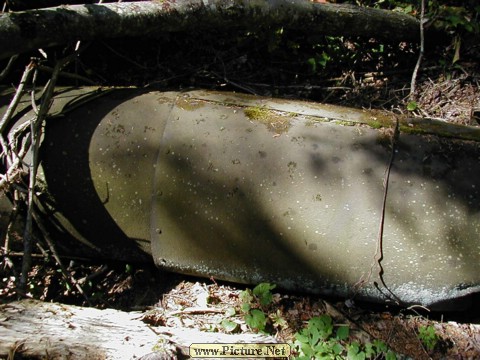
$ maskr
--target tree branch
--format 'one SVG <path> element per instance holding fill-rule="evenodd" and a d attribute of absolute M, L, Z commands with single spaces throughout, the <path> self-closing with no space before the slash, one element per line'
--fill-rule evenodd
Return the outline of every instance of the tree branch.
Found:
<path fill-rule="evenodd" d="M 389 41 L 417 41 L 419 29 L 418 20 L 412 16 L 380 9 L 366 8 L 349 5 L 312 3 L 304 0 L 167 0 L 159 2 L 140 2 L 76 5 L 27 11 L 0 15 L 0 59 L 41 48 L 65 44 L 79 40 L 88 40 L 100 38 L 114 38 L 130 36 L 154 36 L 162 33 L 193 29 L 197 31 L 207 28 L 251 29 L 280 26 L 287 28 L 328 35 L 358 36 L 373 37 Z"/>

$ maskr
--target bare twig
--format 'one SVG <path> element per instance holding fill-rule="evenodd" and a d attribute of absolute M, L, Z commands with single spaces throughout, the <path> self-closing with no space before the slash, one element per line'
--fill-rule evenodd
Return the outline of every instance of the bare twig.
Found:
<path fill-rule="evenodd" d="M 425 0 L 421 0 L 421 7 L 420 30 L 420 51 L 418 59 L 412 75 L 410 90 L 410 94 L 409 96 L 411 100 L 415 100 L 416 92 L 416 81 L 418 74 L 419 69 L 423 58 L 424 52 L 424 41 L 425 43 L 424 34 L 424 26 L 425 4 Z"/>
<path fill-rule="evenodd" d="M 6 187 L 14 185 L 15 183 L 21 176 L 24 172 L 20 165 L 23 164 L 23 159 L 27 152 L 30 146 L 30 140 L 28 139 L 23 142 L 21 150 L 17 152 L 16 148 L 10 147 L 12 152 L 16 153 L 15 159 L 4 174 L 0 174 L 0 190 L 2 190 Z M 28 123 L 25 124 L 29 125 Z"/>
<path fill-rule="evenodd" d="M 18 287 L 23 290 L 26 288 L 28 273 L 31 267 L 31 255 L 34 243 L 32 235 L 33 227 L 33 211 L 34 195 L 38 165 L 38 152 L 40 144 L 41 132 L 41 124 L 48 114 L 53 96 L 56 82 L 62 68 L 70 62 L 76 55 L 77 55 L 76 53 L 60 60 L 56 64 L 51 78 L 47 84 L 44 92 L 37 116 L 30 121 L 31 153 L 31 163 L 29 167 L 29 179 L 27 203 L 27 212 L 25 229 L 24 234 L 24 256 L 22 264 L 22 271 Z"/>
<path fill-rule="evenodd" d="M 34 71 L 32 82 L 31 99 L 31 103 L 34 114 L 38 116 L 39 111 L 38 108 L 35 97 L 36 91 L 35 93 L 36 86 L 36 82 L 38 74 L 38 67 L 36 67 Z"/>
<path fill-rule="evenodd" d="M 49 255 L 48 254 L 37 242 L 36 246 L 40 249 L 40 253 L 33 253 L 31 254 L 32 258 L 44 258 Z M 84 262 L 89 261 L 91 261 L 91 258 L 81 257 L 69 256 L 71 255 L 65 256 L 59 255 L 59 258 L 62 259 L 84 261 Z M 7 254 L 11 257 L 23 257 L 25 253 L 21 252 L 12 251 Z M 77 282 L 83 283 L 87 280 L 81 279 Z"/>
<path fill-rule="evenodd" d="M 17 106 L 23 94 L 25 85 L 30 79 L 31 74 L 33 69 L 34 69 L 35 65 L 34 61 L 31 61 L 27 66 L 23 74 L 16 92 L 14 97 L 12 100 L 0 122 L 0 132 L 2 134 L 16 109 Z"/>
<path fill-rule="evenodd" d="M 63 71 L 59 73 L 60 77 L 66 78 L 83 81 L 84 83 L 92 85 L 96 85 L 98 83 L 86 77 L 76 74 L 64 72 Z M 47 72 L 52 73 L 54 69 L 48 66 L 43 65 L 39 65 L 38 68 L 39 70 Z"/>
<path fill-rule="evenodd" d="M 13 225 L 15 222 L 17 218 L 18 214 L 18 207 L 14 200 L 12 209 L 9 217 L 9 221 L 4 235 L 4 243 L 3 250 L 5 254 L 7 254 L 11 251 L 9 251 L 10 246 L 9 242 L 10 238 L 9 236 L 11 232 Z"/>
<path fill-rule="evenodd" d="M 3 134 L 9 123 L 17 107 L 24 92 L 25 85 L 30 79 L 32 71 L 35 67 L 34 61 L 31 61 L 27 66 L 23 74 L 18 87 L 13 98 L 8 107 L 4 115 L 0 121 L 0 144 L 7 164 L 10 168 L 13 162 L 14 162 L 9 154 L 11 153 L 3 135 Z"/>
<path fill-rule="evenodd" d="M 102 43 L 106 48 L 119 57 L 132 64 L 144 70 L 150 70 L 153 68 L 150 68 L 141 64 L 122 54 L 116 50 L 106 43 L 107 42 L 102 41 Z"/>
<path fill-rule="evenodd" d="M 168 316 L 184 315 L 189 314 L 200 314 L 200 315 L 208 313 L 223 313 L 226 311 L 221 309 L 207 308 L 185 308 L 187 309 L 176 311 L 174 311 L 170 313 L 168 313 Z"/>
<path fill-rule="evenodd" d="M 51 238 L 49 233 L 45 227 L 44 227 L 43 223 L 40 218 L 34 210 L 32 210 L 32 215 L 37 225 L 41 232 L 43 237 L 47 243 L 50 250 L 61 271 L 64 278 L 67 281 L 74 287 L 78 290 L 78 291 L 84 298 L 89 305 L 91 305 L 91 303 L 80 284 L 67 270 L 63 264 L 59 255 L 55 247 L 54 242 Z"/>
<path fill-rule="evenodd" d="M 16 60 L 18 59 L 19 55 L 17 54 L 18 55 L 13 55 L 9 60 L 6 66 L 2 72 L 0 74 L 0 82 L 7 76 Z"/>
<path fill-rule="evenodd" d="M 218 74 L 218 73 L 211 71 L 211 75 L 212 74 L 216 77 L 222 79 L 227 83 L 231 85 L 249 93 L 253 95 L 258 95 L 258 94 L 255 90 L 248 86 L 243 85 L 236 82 L 230 81 L 226 76 L 226 74 L 225 73 L 223 77 Z"/>

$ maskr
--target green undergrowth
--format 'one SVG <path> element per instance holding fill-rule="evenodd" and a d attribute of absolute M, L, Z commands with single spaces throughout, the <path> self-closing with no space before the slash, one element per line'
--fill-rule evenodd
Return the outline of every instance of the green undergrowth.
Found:
<path fill-rule="evenodd" d="M 397 359 L 397 355 L 393 351 L 389 350 L 387 346 L 383 341 L 375 339 L 374 341 L 363 344 L 357 341 L 350 341 L 350 328 L 346 325 L 334 325 L 332 318 L 328 315 L 323 315 L 309 319 L 305 328 L 295 334 L 295 340 L 292 347 L 296 354 L 295 359 L 307 360 L 308 359 L 344 359 L 359 360 L 384 358 L 388 360 L 392 360 Z"/>
<path fill-rule="evenodd" d="M 333 318 L 326 314 L 313 317 L 299 330 L 295 333 L 290 344 L 293 359 L 304 360 L 320 360 L 329 359 L 333 360 L 348 359 L 352 360 L 381 359 L 393 360 L 397 358 L 397 354 L 391 350 L 383 341 L 376 339 L 371 342 L 362 343 L 355 340 L 348 325 L 342 324 L 336 324 Z M 287 322 L 280 311 L 273 306 L 273 296 L 272 291 L 277 286 L 267 283 L 261 283 L 252 290 L 246 289 L 240 293 L 240 303 L 239 311 L 248 327 L 255 332 L 270 334 L 288 326 Z M 231 331 L 237 327 L 236 323 L 229 319 L 223 319 L 222 324 L 226 331 Z M 231 316 L 237 312 L 232 309 Z"/>
<path fill-rule="evenodd" d="M 433 351 L 440 339 L 438 335 L 436 333 L 435 328 L 431 325 L 427 326 L 420 326 L 418 330 L 418 337 L 424 347 L 427 351 Z"/>

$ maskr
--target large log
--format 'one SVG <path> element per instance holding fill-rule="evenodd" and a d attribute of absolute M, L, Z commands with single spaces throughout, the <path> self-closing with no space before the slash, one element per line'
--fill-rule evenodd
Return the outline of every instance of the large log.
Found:
<path fill-rule="evenodd" d="M 198 330 L 186 328 L 152 327 L 141 320 L 143 314 L 139 312 L 127 312 L 111 309 L 102 310 L 62 304 L 26 300 L 0 305 L 0 357 L 6 357 L 10 354 L 20 354 L 27 357 L 76 360 L 81 359 L 97 360 L 104 359 L 138 359 L 143 357 L 153 359 L 173 359 L 180 355 L 188 356 L 190 344 L 196 343 L 277 343 L 273 337 L 265 335 L 246 334 L 236 335 L 202 332 Z M 155 352 L 157 357 L 147 356 Z"/>
<path fill-rule="evenodd" d="M 384 10 L 343 5 L 313 3 L 303 0 L 167 0 L 163 1 L 78 5 L 66 6 L 13 13 L 0 14 L 0 59 L 36 49 L 82 40 L 89 40 L 99 38 L 114 38 L 130 36 L 154 36 L 159 33 L 184 30 L 201 31 L 206 28 L 219 28 L 233 30 L 241 28 L 256 29 L 264 29 L 281 27 L 303 30 L 306 34 L 319 33 L 329 35 L 374 37 L 390 41 L 419 40 L 419 23 L 417 19 L 408 15 Z"/>
<path fill-rule="evenodd" d="M 68 4 L 69 5 L 75 5 L 94 4 L 100 2 L 97 0 L 70 0 L 66 1 L 60 0 L 5 0 L 9 11 L 23 11 L 33 9 L 38 9 L 42 8 L 55 7 Z M 117 2 L 117 0 L 106 0 L 99 3 L 106 3 Z"/>

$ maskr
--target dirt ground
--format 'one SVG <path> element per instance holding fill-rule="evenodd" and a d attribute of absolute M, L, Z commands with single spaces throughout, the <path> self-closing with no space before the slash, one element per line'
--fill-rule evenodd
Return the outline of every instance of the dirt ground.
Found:
<path fill-rule="evenodd" d="M 66 284 L 55 265 L 42 263 L 35 265 L 31 273 L 29 297 L 50 301 L 103 308 L 113 308 L 129 311 L 143 311 L 143 321 L 153 326 L 192 328 L 208 332 L 255 333 L 247 324 L 240 310 L 242 303 L 241 292 L 249 287 L 221 282 L 211 279 L 202 279 L 168 273 L 159 272 L 153 265 L 134 266 L 115 263 L 92 264 L 83 262 L 70 262 L 69 272 L 81 287 L 83 294 L 75 287 Z M 267 330 L 280 342 L 292 344 L 296 332 L 300 331 L 312 317 L 326 314 L 332 318 L 336 326 L 348 325 L 350 329 L 350 340 L 365 343 L 380 339 L 395 353 L 398 359 L 480 359 L 480 312 L 477 305 L 465 312 L 430 313 L 421 308 L 402 309 L 383 305 L 359 303 L 353 305 L 341 299 L 328 299 L 302 294 L 294 294 L 274 289 L 272 303 L 265 312 L 284 320 Z M 14 285 L 14 278 L 1 278 L 0 302 L 7 302 L 18 298 Z M 438 338 L 434 348 L 429 350 L 421 341 L 418 329 L 432 325 Z M 239 325 L 233 330 L 227 331 L 221 324 L 226 319 Z"/>
<path fill-rule="evenodd" d="M 327 39 L 307 39 L 303 34 L 272 35 L 268 39 L 259 34 L 244 34 L 235 38 L 208 33 L 198 34 L 177 34 L 152 41 L 134 39 L 92 43 L 75 65 L 77 77 L 64 79 L 65 83 L 84 84 L 83 76 L 96 84 L 145 86 L 152 85 L 166 89 L 195 87 L 239 91 L 258 95 L 305 99 L 349 106 L 381 109 L 418 116 L 434 118 L 470 126 L 480 126 L 480 49 L 478 43 L 463 44 L 460 60 L 452 63 L 451 43 L 438 45 L 427 52 L 417 81 L 417 96 L 409 97 L 411 75 L 418 56 L 417 47 L 411 44 L 381 45 L 370 39 L 367 45 L 357 39 L 346 39 L 340 44 Z M 209 331 L 224 331 L 219 325 L 229 308 L 237 308 L 242 304 L 239 295 L 244 286 L 159 272 L 153 265 L 134 265 L 63 258 L 63 264 L 69 275 L 64 278 L 54 260 L 43 258 L 39 251 L 30 275 L 27 293 L 19 293 L 15 287 L 21 263 L 21 248 L 3 249 L 0 273 L 0 301 L 5 302 L 24 296 L 45 300 L 89 306 L 145 311 L 145 320 L 154 325 L 191 327 Z M 294 334 L 302 328 L 311 317 L 327 313 L 338 324 L 349 324 L 353 336 L 363 341 L 382 340 L 395 352 L 407 359 L 480 359 L 480 313 L 477 299 L 471 310 L 451 313 L 433 313 L 420 308 L 405 309 L 369 304 L 347 304 L 343 299 L 325 299 L 275 290 L 272 311 L 285 320 L 284 325 L 272 330 L 279 341 L 291 342 Z M 439 339 L 433 350 L 428 350 L 419 337 L 419 327 L 432 325 Z M 311 59 L 317 63 L 328 58 L 316 50 L 315 43 L 321 43 L 330 58 L 324 66 L 313 68 Z M 238 314 L 230 318 L 239 324 L 238 332 L 252 331 Z M 7 81 L 18 79 L 20 74 L 14 72 Z"/>

